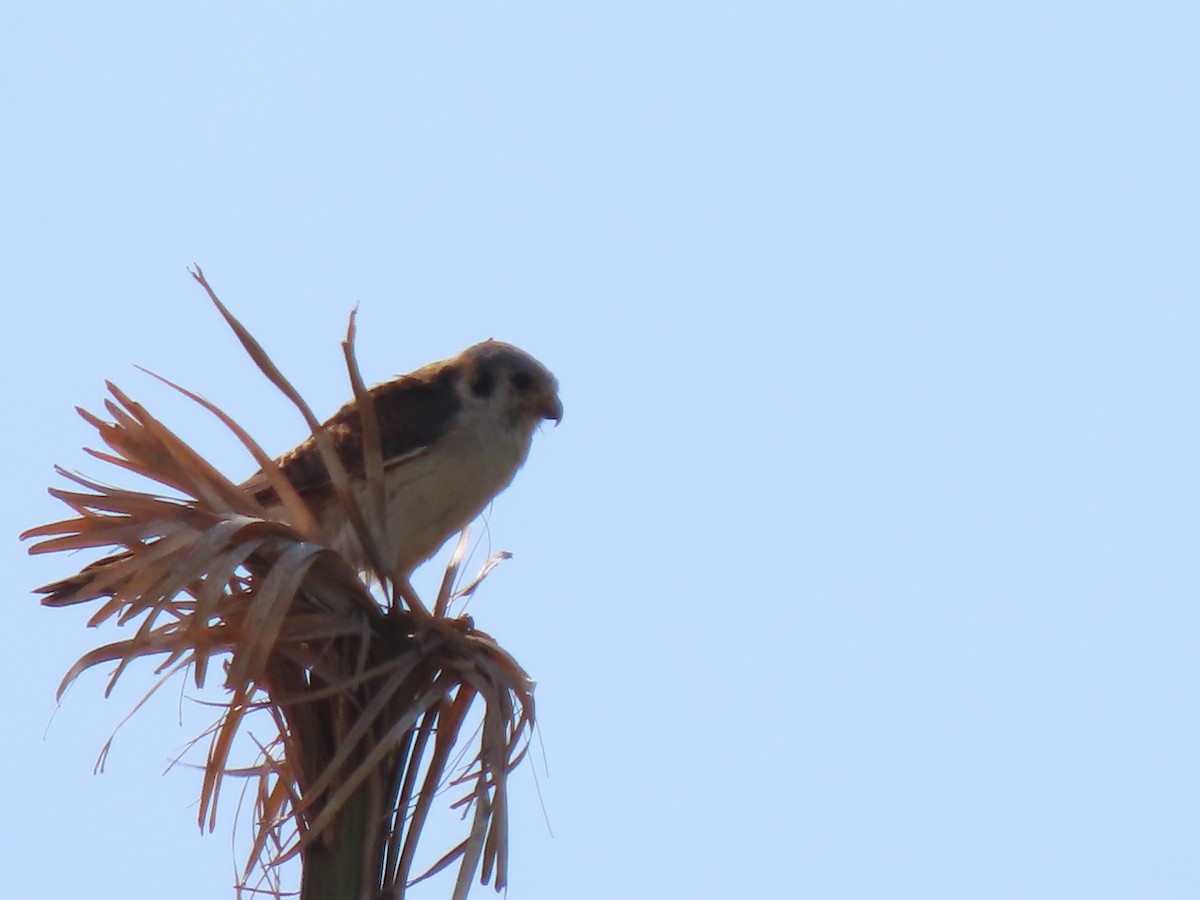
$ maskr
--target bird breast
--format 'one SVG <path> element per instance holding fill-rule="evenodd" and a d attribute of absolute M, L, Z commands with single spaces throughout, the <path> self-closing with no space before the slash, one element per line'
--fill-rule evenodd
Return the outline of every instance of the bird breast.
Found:
<path fill-rule="evenodd" d="M 487 505 L 493 497 L 508 486 L 528 456 L 533 428 L 509 428 L 491 416 L 482 416 L 448 432 L 433 445 L 384 467 L 384 507 L 391 553 L 401 573 L 407 574 L 433 555 L 454 534 L 468 525 Z M 345 552 L 357 544 L 339 511 L 331 510 L 335 549 Z M 365 510 L 371 508 L 362 481 L 356 491 Z M 351 552 L 351 560 L 360 555 Z"/>

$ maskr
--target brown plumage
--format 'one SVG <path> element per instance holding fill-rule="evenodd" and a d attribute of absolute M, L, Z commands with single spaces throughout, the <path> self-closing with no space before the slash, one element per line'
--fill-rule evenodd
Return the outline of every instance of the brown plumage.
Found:
<path fill-rule="evenodd" d="M 512 345 L 491 340 L 472 346 L 458 355 L 371 388 L 384 466 L 384 506 L 389 564 L 395 564 L 404 589 L 413 570 L 474 519 L 511 481 L 527 457 L 533 433 L 542 420 L 561 420 L 562 409 L 553 375 L 535 359 Z M 312 436 L 277 459 L 282 470 L 320 524 L 330 544 L 360 569 L 368 567 L 364 552 L 336 496 Z M 356 402 L 350 402 L 323 424 L 361 502 L 366 502 L 362 420 Z M 125 553 L 96 562 L 74 577 L 40 588 L 45 605 L 63 605 L 113 593 L 115 586 L 103 577 L 110 563 L 126 557 Z M 287 511 L 261 471 L 242 484 L 266 509 L 269 516 L 287 520 Z"/>

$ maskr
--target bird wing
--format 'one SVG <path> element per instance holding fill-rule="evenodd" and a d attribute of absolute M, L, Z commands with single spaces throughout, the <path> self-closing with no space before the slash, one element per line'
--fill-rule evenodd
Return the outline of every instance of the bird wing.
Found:
<path fill-rule="evenodd" d="M 429 368 L 371 388 L 379 429 L 383 462 L 386 467 L 418 455 L 444 435 L 463 405 L 454 387 L 455 372 L 451 368 Z M 362 419 L 357 404 L 351 401 L 322 426 L 350 477 L 362 477 L 364 471 Z M 330 489 L 331 481 L 314 439 L 310 437 L 277 460 L 285 475 L 303 497 L 320 494 Z M 242 484 L 262 503 L 269 506 L 278 499 L 266 476 L 260 471 Z"/>

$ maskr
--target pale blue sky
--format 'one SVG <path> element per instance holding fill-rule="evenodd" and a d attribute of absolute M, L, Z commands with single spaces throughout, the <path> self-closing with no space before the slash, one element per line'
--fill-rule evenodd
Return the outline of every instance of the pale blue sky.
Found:
<path fill-rule="evenodd" d="M 303 436 L 303 424 L 253 369 L 184 270 L 195 261 L 321 414 L 349 396 L 338 345 L 350 307 L 360 304 L 360 364 L 377 381 L 491 336 L 521 344 L 560 376 L 566 419 L 537 438 L 530 463 L 491 514 L 491 545 L 514 551 L 471 606 L 478 623 L 512 650 L 538 681 L 540 801 L 528 768 L 514 776 L 511 900 L 791 897 L 849 900 L 1195 898 L 1200 890 L 1199 477 L 1200 7 L 1194 3 L 614 3 L 8 3 L 0 14 L 0 295 L 5 303 L 9 497 L 3 511 L 9 626 L 0 671 L 7 707 L 0 762 L 12 775 L 0 861 L 12 897 L 199 900 L 231 895 L 230 806 L 217 835 L 196 835 L 194 772 L 161 770 L 204 720 L 189 703 L 178 727 L 176 686 L 118 736 L 106 775 L 90 775 L 103 740 L 154 679 L 144 666 L 106 703 L 98 674 L 76 684 L 47 732 L 59 677 L 86 647 L 120 635 L 84 631 L 87 610 L 44 611 L 26 591 L 84 560 L 26 558 L 14 535 L 66 511 L 45 494 L 54 462 L 117 478 L 78 450 L 92 438 L 71 407 L 99 408 L 110 377 L 239 477 L 254 466 L 209 419 L 132 368 L 143 364 L 207 395 L 279 452 Z"/>

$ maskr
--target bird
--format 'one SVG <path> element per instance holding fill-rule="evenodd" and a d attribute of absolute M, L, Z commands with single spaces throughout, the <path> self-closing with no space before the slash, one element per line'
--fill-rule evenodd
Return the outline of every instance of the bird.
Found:
<path fill-rule="evenodd" d="M 430 364 L 371 389 L 384 465 L 384 514 L 392 558 L 387 560 L 404 579 L 482 512 L 495 496 L 508 487 L 527 458 L 535 430 L 544 421 L 561 422 L 563 411 L 556 378 L 541 363 L 515 346 L 489 338 L 452 358 Z M 334 495 L 332 482 L 312 436 L 277 460 L 281 470 L 317 518 L 333 546 L 361 570 L 368 565 L 353 528 Z M 321 426 L 346 469 L 360 505 L 369 503 L 364 461 L 362 418 L 356 401 L 351 401 Z M 282 504 L 262 471 L 243 484 L 270 513 L 282 513 Z"/>
<path fill-rule="evenodd" d="M 528 457 L 534 433 L 544 421 L 559 423 L 564 415 L 556 377 L 531 355 L 511 344 L 489 338 L 450 358 L 432 363 L 370 388 L 383 463 L 383 515 L 388 545 L 382 549 L 393 568 L 401 596 L 414 597 L 409 579 L 415 570 L 479 515 L 511 482 Z M 330 545 L 360 571 L 368 571 L 370 563 L 334 487 L 313 435 L 275 461 L 317 522 Z M 363 420 L 357 401 L 352 400 L 321 425 L 347 474 L 360 508 L 371 508 L 363 447 Z M 87 585 L 97 569 L 129 555 L 120 554 L 95 562 L 78 575 L 41 588 L 43 604 L 58 605 L 89 599 Z M 262 469 L 241 484 L 271 517 L 288 521 L 287 509 Z"/>

